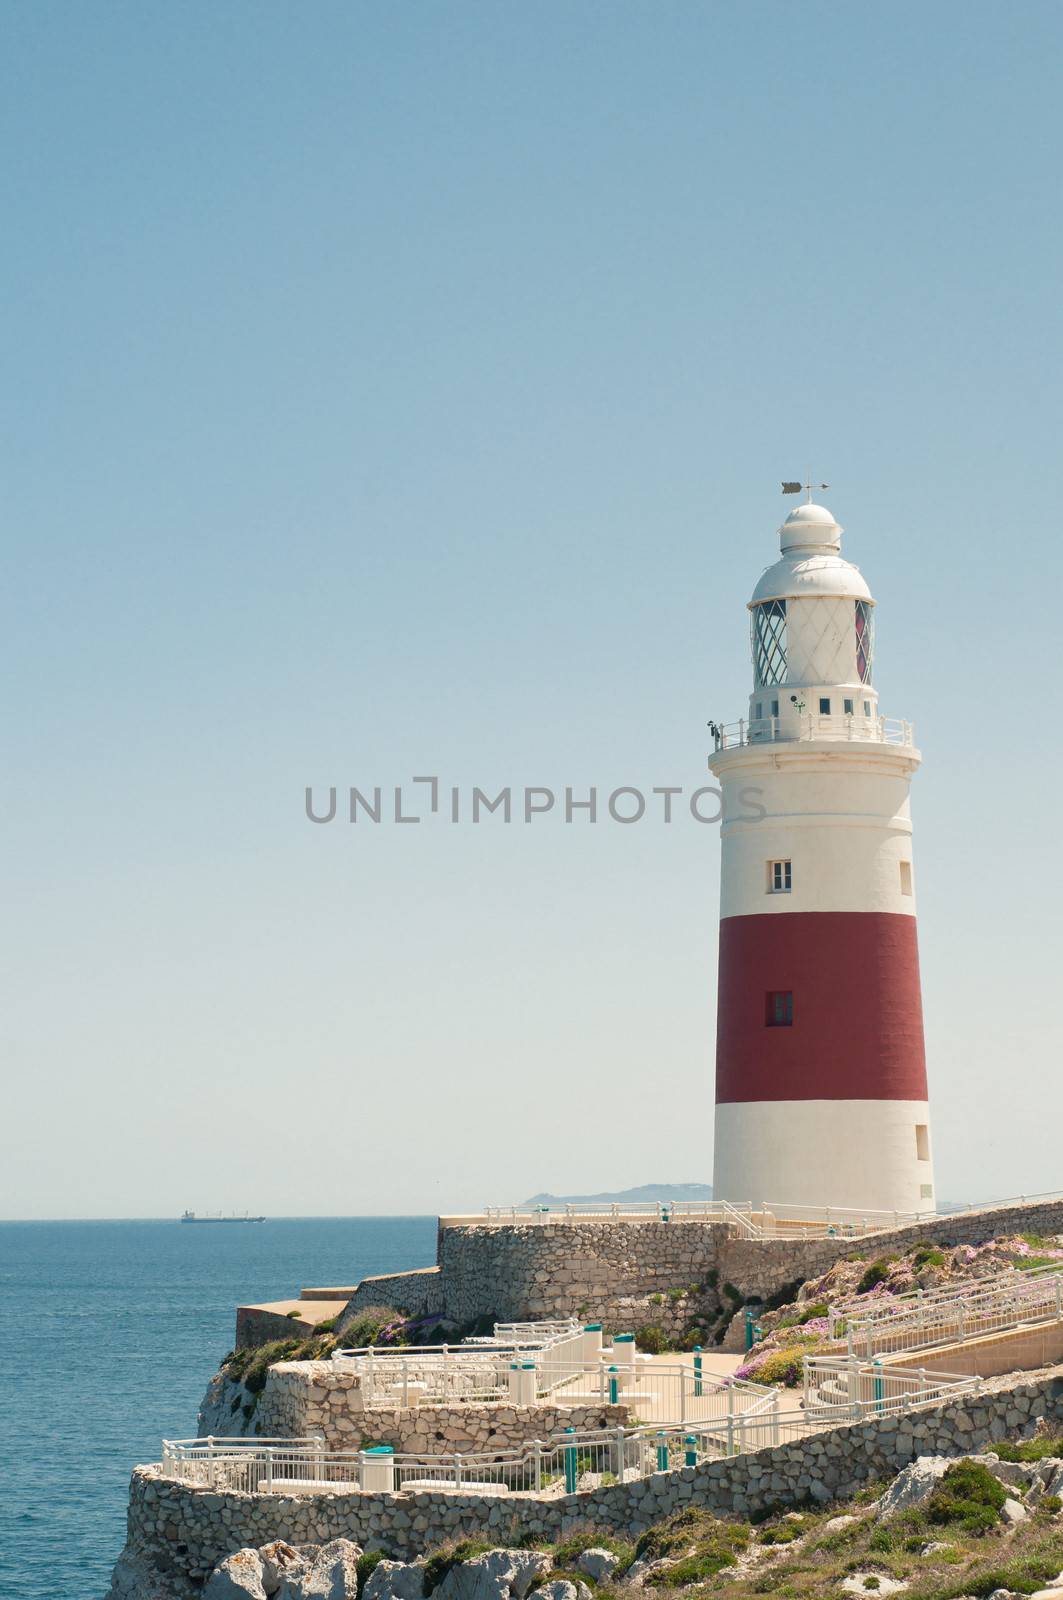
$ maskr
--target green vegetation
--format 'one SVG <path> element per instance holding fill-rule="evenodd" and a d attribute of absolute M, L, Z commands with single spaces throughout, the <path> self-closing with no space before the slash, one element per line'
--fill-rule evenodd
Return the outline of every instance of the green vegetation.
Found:
<path fill-rule="evenodd" d="M 861 1295 L 866 1294 L 888 1278 L 890 1265 L 898 1259 L 894 1254 L 871 1262 L 861 1277 L 856 1287 L 856 1294 Z"/>
<path fill-rule="evenodd" d="M 381 1549 L 364 1553 L 358 1558 L 356 1567 L 357 1577 L 357 1592 L 360 1597 L 368 1579 L 380 1561 L 384 1559 L 384 1553 Z"/>
<path fill-rule="evenodd" d="M 701 1509 L 691 1507 L 672 1516 L 643 1535 L 635 1547 L 636 1558 L 651 1560 L 669 1557 L 676 1563 L 655 1576 L 655 1585 L 671 1589 L 703 1582 L 725 1567 L 732 1565 L 737 1555 L 749 1545 L 751 1531 L 746 1525 L 722 1520 Z"/>
<path fill-rule="evenodd" d="M 647 1325 L 636 1330 L 635 1339 L 636 1345 L 639 1350 L 650 1354 L 662 1353 L 670 1348 L 669 1340 L 661 1328 L 654 1325 Z"/>
<path fill-rule="evenodd" d="M 298 1309 L 294 1309 L 285 1314 L 285 1315 L 288 1320 L 302 1320 L 302 1312 Z"/>
<path fill-rule="evenodd" d="M 923 1245 L 916 1249 L 912 1257 L 912 1266 L 917 1271 L 927 1266 L 942 1267 L 947 1266 L 947 1255 L 939 1248 L 932 1245 Z"/>
<path fill-rule="evenodd" d="M 423 1585 L 424 1595 L 429 1596 L 442 1581 L 453 1566 L 486 1553 L 495 1547 L 491 1542 L 480 1539 L 463 1539 L 449 1542 L 437 1549 L 428 1559 L 425 1567 Z"/>
<path fill-rule="evenodd" d="M 684 1288 L 671 1288 L 668 1293 L 669 1299 L 674 1305 L 684 1298 L 689 1291 Z"/>
<path fill-rule="evenodd" d="M 649 1296 L 649 1304 L 656 1306 L 661 1306 L 664 1302 L 664 1296 L 660 1293 L 654 1293 Z"/>
<path fill-rule="evenodd" d="M 927 1520 L 935 1525 L 951 1526 L 956 1525 L 970 1533 L 984 1533 L 997 1524 L 1006 1496 L 1003 1486 L 984 1465 L 963 1459 L 949 1467 L 929 1498 L 926 1507 Z"/>
<path fill-rule="evenodd" d="M 992 1447 L 995 1453 L 1003 1460 L 1013 1462 L 1034 1462 L 1050 1457 L 1063 1457 L 1063 1433 L 1053 1432 L 1040 1434 L 1034 1438 L 1013 1442 L 995 1443 Z"/>
<path fill-rule="evenodd" d="M 346 1347 L 358 1348 L 377 1344 L 385 1329 L 400 1329 L 403 1319 L 400 1313 L 389 1307 L 376 1306 L 367 1308 L 356 1316 L 343 1330 L 343 1342 Z M 399 1330 L 395 1336 L 386 1342 L 393 1345 L 407 1342 Z"/>
<path fill-rule="evenodd" d="M 618 1557 L 617 1575 L 623 1574 L 635 1559 L 635 1544 L 591 1526 L 569 1532 L 564 1538 L 551 1548 L 555 1567 L 575 1568 L 582 1553 L 588 1549 L 607 1549 Z M 586 1581 L 585 1575 L 580 1574 L 581 1580 Z M 557 1573 L 551 1573 L 551 1579 Z"/>

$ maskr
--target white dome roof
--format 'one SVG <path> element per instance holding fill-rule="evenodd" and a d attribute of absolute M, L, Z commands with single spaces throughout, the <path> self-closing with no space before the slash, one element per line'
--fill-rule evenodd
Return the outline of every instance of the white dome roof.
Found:
<path fill-rule="evenodd" d="M 837 555 L 797 550 L 789 556 L 785 556 L 764 572 L 751 597 L 750 607 L 771 598 L 814 598 L 828 596 L 874 601 L 870 590 L 858 568 Z"/>
<path fill-rule="evenodd" d="M 784 554 L 797 548 L 821 548 L 836 551 L 840 549 L 842 529 L 828 509 L 812 503 L 800 505 L 787 517 L 779 530 L 781 548 Z"/>
<path fill-rule="evenodd" d="M 827 508 L 811 503 L 798 505 L 787 517 L 779 530 L 782 558 L 764 572 L 753 593 L 750 607 L 772 598 L 839 597 L 873 601 L 869 588 L 858 569 L 840 555 L 842 529 Z"/>

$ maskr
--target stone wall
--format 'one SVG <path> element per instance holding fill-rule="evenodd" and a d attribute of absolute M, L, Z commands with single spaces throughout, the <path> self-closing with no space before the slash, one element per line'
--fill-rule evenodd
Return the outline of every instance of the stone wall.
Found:
<path fill-rule="evenodd" d="M 646 1323 L 666 1324 L 676 1319 L 668 1291 L 696 1291 L 686 1312 L 704 1306 L 714 1316 L 718 1303 L 715 1291 L 705 1283 L 716 1266 L 719 1246 L 729 1232 L 726 1224 L 689 1221 L 684 1223 L 575 1221 L 571 1223 L 453 1227 L 441 1232 L 440 1251 L 443 1299 L 447 1316 L 463 1326 L 487 1315 L 504 1321 L 578 1315 L 603 1321 L 614 1332 Z"/>
<path fill-rule="evenodd" d="M 527 1407 L 455 1402 L 445 1405 L 398 1406 L 363 1408 L 357 1375 L 325 1361 L 280 1363 L 270 1369 L 256 1417 L 262 1437 L 277 1438 L 323 1435 L 328 1449 L 347 1450 L 374 1444 L 391 1444 L 397 1451 L 411 1453 L 475 1452 L 507 1449 L 535 1439 L 544 1439 L 570 1426 L 580 1431 L 625 1425 L 631 1408 L 598 1404 L 570 1406 L 542 1403 Z"/>
<path fill-rule="evenodd" d="M 734 1285 L 742 1300 L 768 1299 L 789 1285 L 822 1274 L 838 1259 L 859 1255 L 872 1257 L 925 1241 L 948 1244 L 979 1243 L 998 1235 L 1025 1232 L 1048 1234 L 1063 1231 L 1063 1201 L 1052 1200 L 943 1217 L 860 1238 L 746 1240 L 735 1237 L 730 1225 L 718 1222 L 598 1221 L 589 1219 L 524 1225 L 461 1225 L 440 1229 L 438 1305 L 454 1323 L 466 1325 L 485 1315 L 510 1320 L 572 1315 L 601 1320 L 614 1331 L 654 1323 L 674 1337 L 693 1319 L 716 1317 L 724 1284 Z M 728 1348 L 741 1348 L 742 1319 L 735 1317 L 726 1340 Z M 675 1302 L 670 1294 L 696 1286 L 699 1291 Z M 718 1288 L 708 1288 L 706 1281 L 714 1273 Z"/>
<path fill-rule="evenodd" d="M 238 1307 L 236 1317 L 235 1348 L 253 1347 L 277 1341 L 308 1337 L 314 1331 L 311 1323 L 257 1307 Z"/>
<path fill-rule="evenodd" d="M 126 1556 L 149 1564 L 188 1597 L 219 1560 L 240 1546 L 260 1546 L 278 1537 L 299 1545 L 343 1536 L 408 1560 L 454 1536 L 478 1534 L 501 1546 L 521 1534 L 554 1539 L 574 1527 L 590 1524 L 635 1536 L 678 1509 L 694 1503 L 720 1514 L 745 1517 L 783 1507 L 849 1498 L 867 1481 L 892 1476 L 919 1454 L 968 1455 L 1004 1438 L 1029 1435 L 1041 1416 L 1063 1421 L 1063 1367 L 1023 1379 L 990 1380 L 982 1394 L 917 1412 L 837 1428 L 774 1448 L 571 1495 L 478 1495 L 455 1492 L 381 1494 L 334 1490 L 324 1494 L 249 1494 L 201 1489 L 163 1478 L 158 1467 L 137 1467 L 131 1485 Z"/>
<path fill-rule="evenodd" d="M 359 1283 L 341 1316 L 340 1327 L 344 1327 L 358 1313 L 372 1307 L 391 1307 L 411 1317 L 441 1313 L 443 1309 L 443 1283 L 439 1265 L 427 1268 L 365 1278 Z"/>

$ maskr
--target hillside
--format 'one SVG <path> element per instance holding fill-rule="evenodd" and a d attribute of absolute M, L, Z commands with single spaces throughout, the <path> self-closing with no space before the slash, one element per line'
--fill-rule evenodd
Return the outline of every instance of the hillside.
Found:
<path fill-rule="evenodd" d="M 559 1205 L 564 1204 L 645 1204 L 710 1201 L 714 1196 L 711 1185 L 699 1183 L 649 1183 L 624 1190 L 586 1194 L 556 1194 L 544 1191 L 531 1196 L 524 1204 Z"/>

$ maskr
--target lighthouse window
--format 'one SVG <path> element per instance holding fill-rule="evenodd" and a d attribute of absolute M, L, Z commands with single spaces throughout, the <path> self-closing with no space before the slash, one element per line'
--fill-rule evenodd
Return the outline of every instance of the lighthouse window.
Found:
<path fill-rule="evenodd" d="M 770 893 L 790 893 L 792 885 L 791 860 L 776 860 L 768 863 L 768 885 Z"/>
<path fill-rule="evenodd" d="M 754 686 L 758 688 L 769 687 L 783 682 L 786 672 L 786 600 L 772 600 L 754 607 L 751 614 L 752 648 L 754 671 Z"/>
<path fill-rule="evenodd" d="M 829 716 L 831 713 L 831 700 L 827 697 L 821 697 L 819 700 L 819 710 L 820 714 Z"/>
<path fill-rule="evenodd" d="M 843 705 L 844 714 L 849 715 L 854 715 L 854 701 L 850 698 L 844 698 Z"/>
<path fill-rule="evenodd" d="M 868 700 L 863 700 L 863 713 L 865 717 L 871 717 L 871 702 Z"/>
<path fill-rule="evenodd" d="M 856 662 L 860 681 L 867 684 L 871 683 L 874 634 L 872 606 L 868 602 L 857 600 L 855 604 Z"/>
<path fill-rule="evenodd" d="M 930 1161 L 929 1132 L 928 1125 L 915 1125 L 917 1159 L 921 1161 Z"/>
<path fill-rule="evenodd" d="M 910 862 L 906 861 L 899 862 L 901 895 L 910 896 L 913 894 L 912 878 L 912 866 Z"/>
<path fill-rule="evenodd" d="M 770 1027 L 791 1026 L 793 1021 L 793 996 L 792 991 L 768 992 L 766 999 L 766 1025 Z"/>
<path fill-rule="evenodd" d="M 771 713 L 772 717 L 778 717 L 779 713 L 779 702 L 776 698 L 771 701 Z"/>

